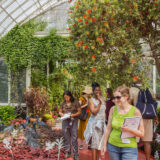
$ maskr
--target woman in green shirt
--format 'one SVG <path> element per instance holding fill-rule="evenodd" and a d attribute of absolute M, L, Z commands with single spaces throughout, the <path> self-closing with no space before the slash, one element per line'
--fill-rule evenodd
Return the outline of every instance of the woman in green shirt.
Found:
<path fill-rule="evenodd" d="M 115 106 L 111 108 L 109 116 L 109 120 L 106 129 L 104 137 L 104 145 L 103 152 L 104 152 L 108 149 L 109 155 L 111 160 L 136 160 L 138 159 L 138 155 L 136 137 L 143 137 L 144 135 L 144 130 L 142 118 L 140 121 L 140 124 L 138 129 L 136 130 L 126 127 L 123 126 L 125 118 L 129 117 L 140 116 L 141 118 L 141 114 L 139 110 L 135 107 L 129 104 L 128 99 L 129 101 L 129 88 L 125 86 L 119 86 L 114 92 L 114 100 Z M 130 133 L 135 136 L 126 139 L 121 139 L 121 132 L 126 132 Z"/>

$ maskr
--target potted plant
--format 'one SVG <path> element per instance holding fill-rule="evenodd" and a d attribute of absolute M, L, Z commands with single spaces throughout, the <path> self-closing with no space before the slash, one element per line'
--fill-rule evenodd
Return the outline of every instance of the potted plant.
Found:
<path fill-rule="evenodd" d="M 52 114 L 46 114 L 48 113 L 44 114 L 43 118 L 47 125 L 51 127 L 53 127 L 55 124 L 56 120 L 54 119 L 57 117 L 53 117 Z"/>
<path fill-rule="evenodd" d="M 29 90 L 25 90 L 24 93 L 24 97 L 26 104 L 28 108 L 28 111 L 30 118 L 31 116 L 30 120 L 36 121 L 35 117 L 37 114 L 40 118 L 40 120 L 41 120 L 44 114 L 49 112 L 49 107 L 50 107 L 48 103 L 48 95 L 46 89 L 46 88 L 42 87 L 44 88 L 37 87 L 39 88 L 30 88 Z"/>

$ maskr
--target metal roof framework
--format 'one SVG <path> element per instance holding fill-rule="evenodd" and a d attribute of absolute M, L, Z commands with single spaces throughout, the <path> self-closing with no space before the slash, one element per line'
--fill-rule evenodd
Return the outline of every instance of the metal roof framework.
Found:
<path fill-rule="evenodd" d="M 40 15 L 55 7 L 64 3 L 68 2 L 68 0 L 0 0 L 0 37 L 2 37 L 10 31 L 16 24 L 20 24 L 20 25 L 39 15 Z"/>

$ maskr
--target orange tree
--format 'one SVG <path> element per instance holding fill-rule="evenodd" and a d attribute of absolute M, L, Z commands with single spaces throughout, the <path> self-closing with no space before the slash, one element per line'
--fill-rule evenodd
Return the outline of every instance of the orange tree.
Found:
<path fill-rule="evenodd" d="M 101 83 L 106 83 L 106 79 L 115 87 L 123 83 L 130 85 L 134 81 L 135 81 L 139 78 L 143 79 L 145 72 L 140 66 L 141 58 L 140 59 L 141 51 L 141 46 L 139 42 L 140 36 L 138 27 L 134 25 L 134 20 L 141 16 L 138 9 L 138 0 L 132 1 L 134 0 L 77 0 L 74 4 L 70 11 L 69 10 L 70 16 L 69 23 L 70 39 L 73 44 L 73 48 L 71 51 L 77 63 L 76 77 L 83 82 L 97 81 Z"/>

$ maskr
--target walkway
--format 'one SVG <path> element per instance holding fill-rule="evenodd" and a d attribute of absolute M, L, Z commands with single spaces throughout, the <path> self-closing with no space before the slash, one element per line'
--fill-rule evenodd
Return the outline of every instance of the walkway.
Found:
<path fill-rule="evenodd" d="M 91 151 L 89 150 L 80 150 L 79 152 L 80 158 L 80 160 L 91 160 Z M 139 151 L 139 156 L 138 160 L 146 160 L 145 157 L 144 153 L 141 151 Z M 109 160 L 109 157 L 107 152 L 105 156 L 106 157 L 105 160 Z M 151 160 L 154 160 L 152 157 Z M 103 158 L 102 160 L 104 160 Z"/>

